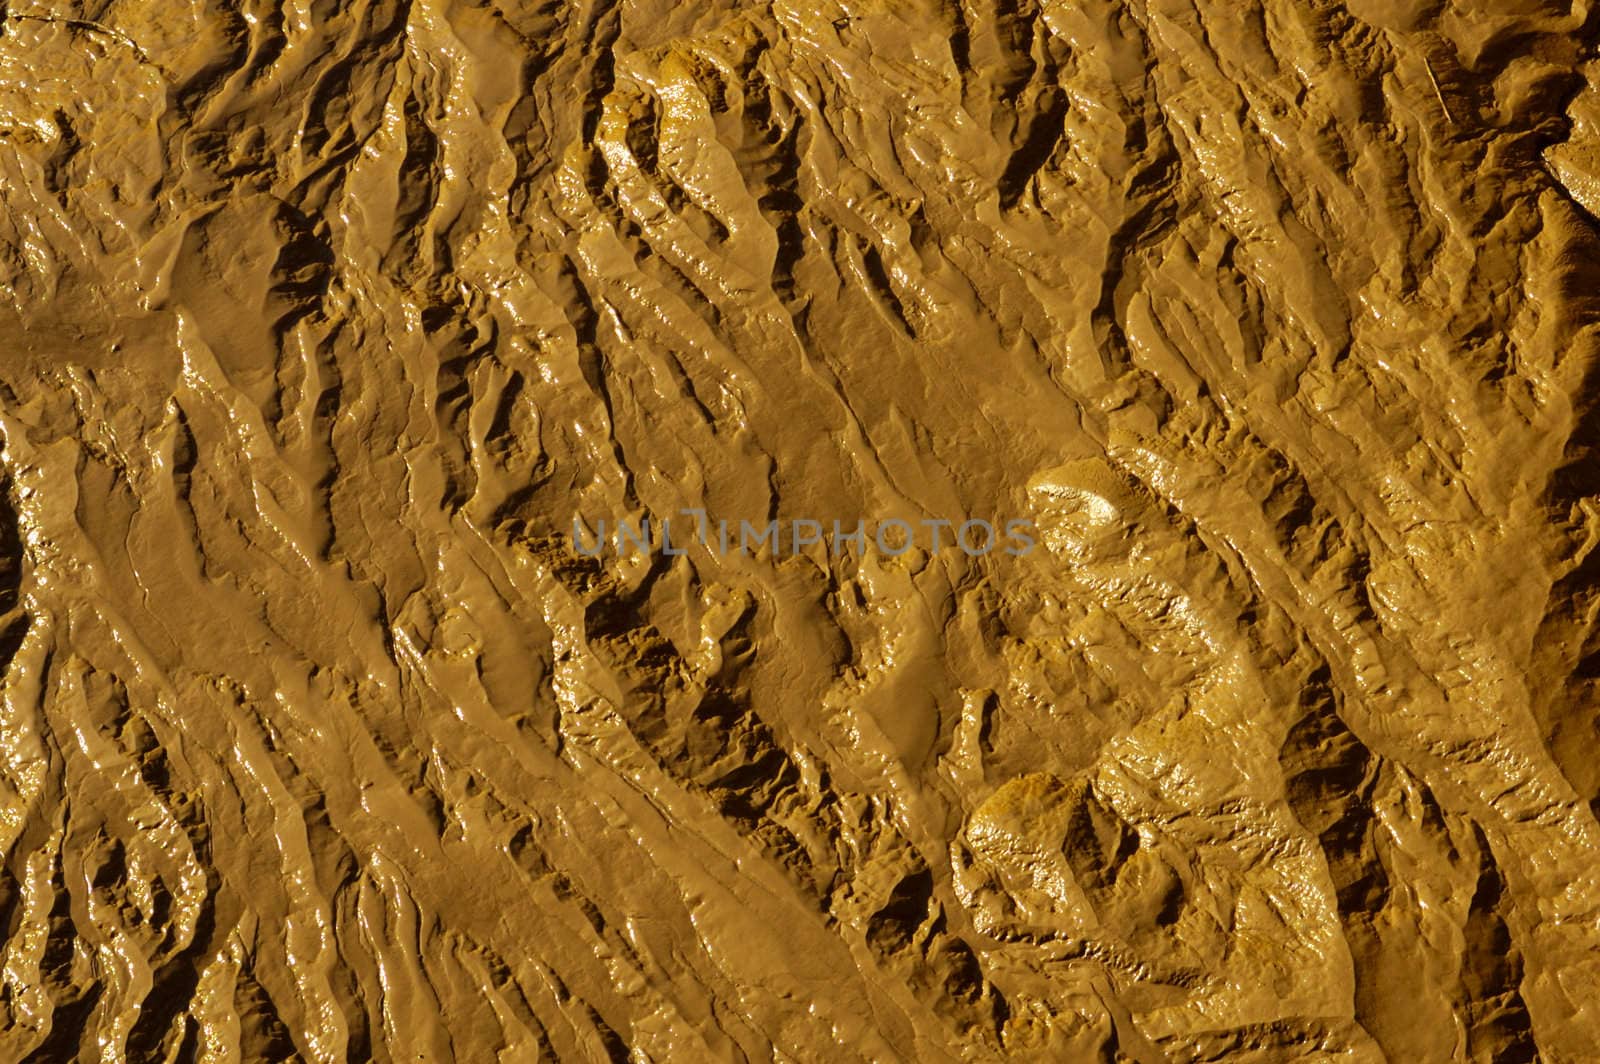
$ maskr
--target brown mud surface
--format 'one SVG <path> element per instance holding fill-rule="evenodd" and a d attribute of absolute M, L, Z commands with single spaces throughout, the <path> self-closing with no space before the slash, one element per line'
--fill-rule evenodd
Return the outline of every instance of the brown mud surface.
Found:
<path fill-rule="evenodd" d="M 1600 12 L 1547 0 L 703 0 L 349 0 L 11 0 L 0 8 L 0 1061 L 536 1061 L 1591 1062 L 1600 1060 L 1600 331 Z M 1015 552 L 856 544 L 722 551 L 719 523 L 973 520 L 1031 522 L 1035 549 Z M 670 554 L 575 551 L 571 524 L 686 518 L 702 510 L 713 535 Z"/>

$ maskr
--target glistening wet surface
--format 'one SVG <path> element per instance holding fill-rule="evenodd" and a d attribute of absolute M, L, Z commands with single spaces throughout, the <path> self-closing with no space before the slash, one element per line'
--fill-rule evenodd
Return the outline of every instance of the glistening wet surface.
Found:
<path fill-rule="evenodd" d="M 1599 613 L 1600 67 L 1600 12 L 1543 0 L 1080 0 L 466 3 L 10 0 L 0 36 L 0 868 L 0 1059 L 45 1061 L 680 1061 L 1589 1062 L 1600 1044 Z"/>

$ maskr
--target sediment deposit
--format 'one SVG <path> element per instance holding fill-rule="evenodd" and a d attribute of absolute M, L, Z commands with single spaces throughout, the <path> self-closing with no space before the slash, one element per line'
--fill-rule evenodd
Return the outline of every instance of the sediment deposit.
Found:
<path fill-rule="evenodd" d="M 529 2 L 14 0 L 0 7 L 0 915 L 0 1059 L 52 1061 L 1175 1061 L 1600 1061 L 1600 477 L 1596 327 L 1600 322 L 1600 12 L 1547 0 L 853 0 Z M 722 549 L 713 535 L 654 552 L 574 551 L 573 526 L 671 520 L 718 522 L 1028 521 L 1033 550 Z"/>

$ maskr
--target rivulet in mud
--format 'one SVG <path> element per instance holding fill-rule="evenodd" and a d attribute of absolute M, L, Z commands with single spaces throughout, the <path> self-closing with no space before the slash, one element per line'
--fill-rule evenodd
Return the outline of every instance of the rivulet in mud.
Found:
<path fill-rule="evenodd" d="M 208 3 L 10 0 L 0 24 L 0 1061 L 548 1061 L 1591 1062 L 1600 1043 L 1600 350 L 1600 12 L 1551 0 L 947 0 Z M 719 544 L 716 529 L 906 523 L 917 542 Z M 673 549 L 575 551 L 572 531 L 670 522 Z M 971 521 L 1028 529 L 1031 550 L 956 550 L 948 536 Z"/>

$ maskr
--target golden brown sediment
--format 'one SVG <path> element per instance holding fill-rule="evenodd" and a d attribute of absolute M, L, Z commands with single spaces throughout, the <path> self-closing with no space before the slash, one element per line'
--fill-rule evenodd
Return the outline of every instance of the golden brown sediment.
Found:
<path fill-rule="evenodd" d="M 1600 1061 L 1600 366 L 1600 12 L 1551 0 L 1167 0 L 343 2 L 9 0 L 0 10 L 0 853 L 0 1061 L 1200 1061 Z M 675 516 L 694 508 L 713 521 L 1029 519 L 1038 545 L 1026 554 L 863 550 L 583 557 L 570 525 Z"/>

